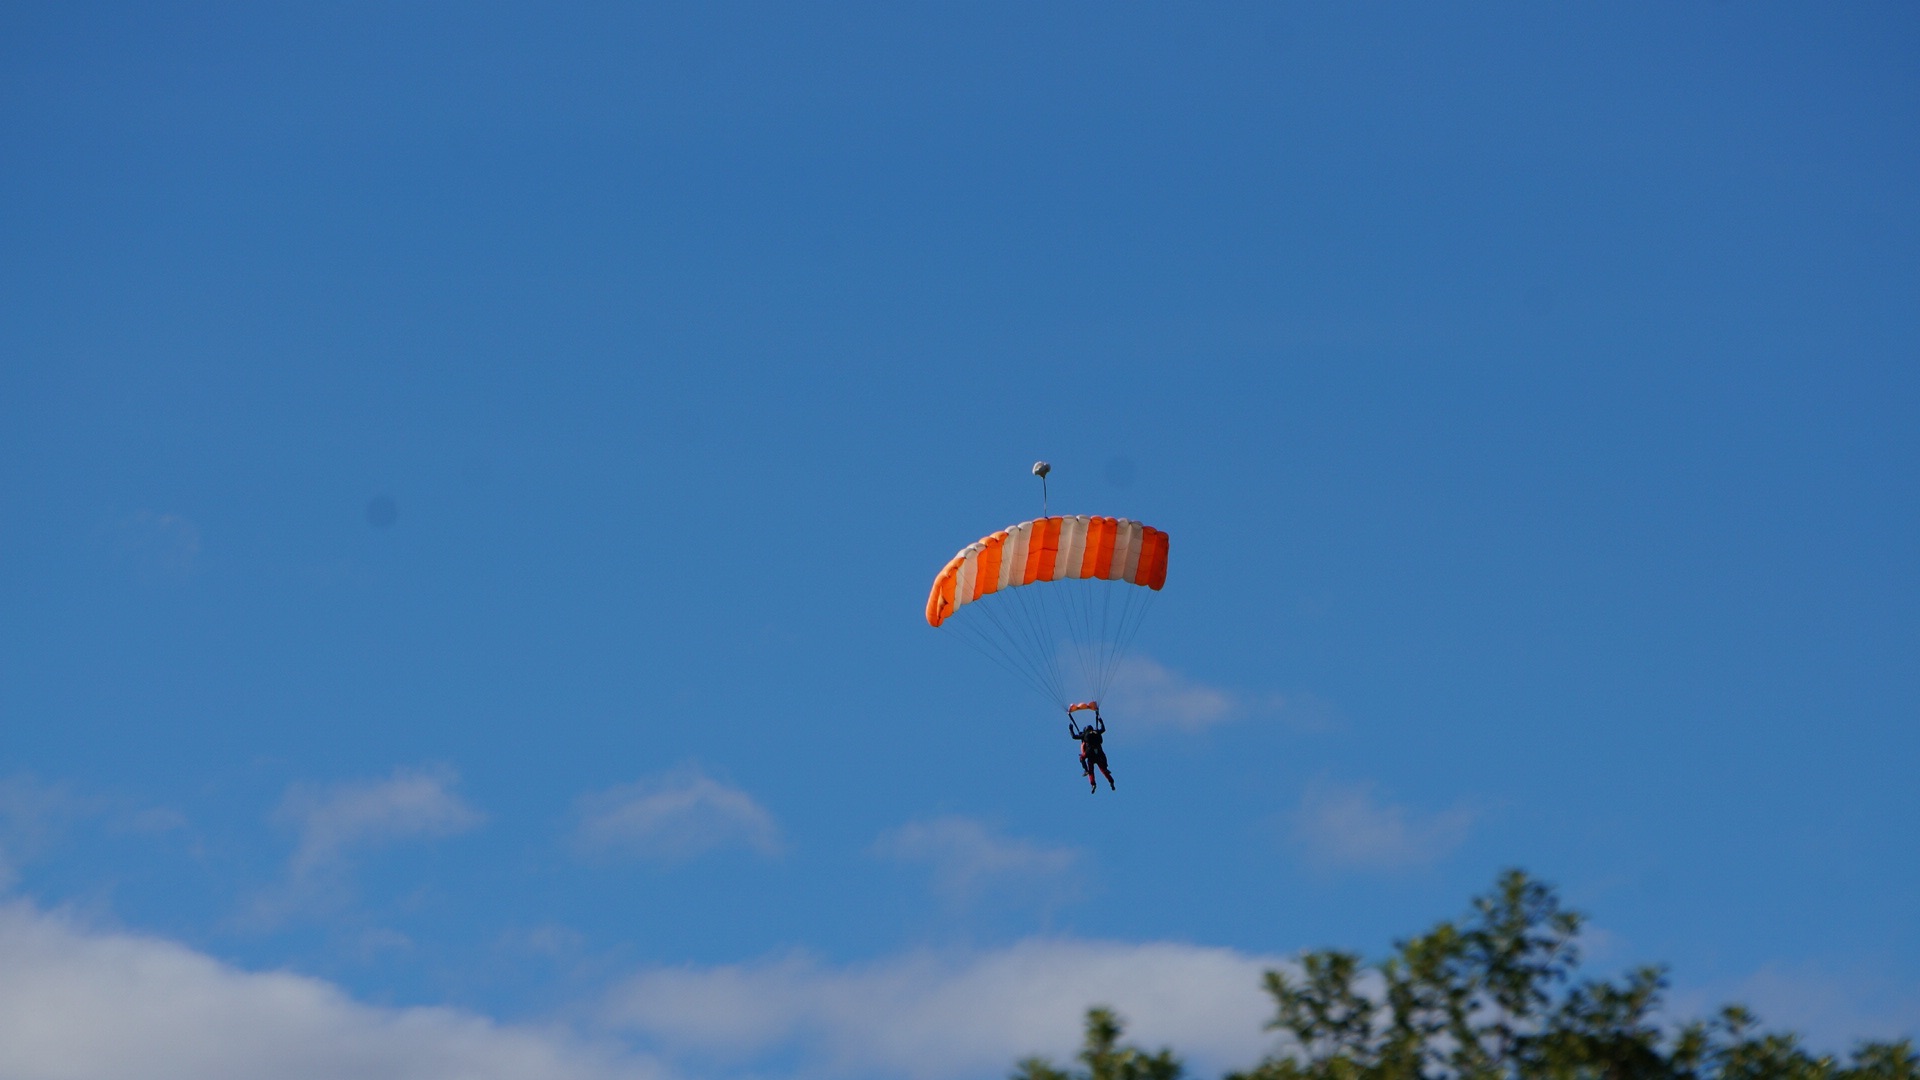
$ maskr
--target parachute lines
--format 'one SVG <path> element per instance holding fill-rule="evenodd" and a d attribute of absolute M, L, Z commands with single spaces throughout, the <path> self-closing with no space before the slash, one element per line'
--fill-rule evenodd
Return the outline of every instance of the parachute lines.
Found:
<path fill-rule="evenodd" d="M 1097 700 L 1106 695 L 1166 576 L 1167 534 L 1128 519 L 1079 516 L 1043 518 L 1011 526 L 962 549 L 937 576 L 927 601 L 927 620 L 936 627 L 953 623 L 956 636 L 1063 708 L 1073 700 Z"/>

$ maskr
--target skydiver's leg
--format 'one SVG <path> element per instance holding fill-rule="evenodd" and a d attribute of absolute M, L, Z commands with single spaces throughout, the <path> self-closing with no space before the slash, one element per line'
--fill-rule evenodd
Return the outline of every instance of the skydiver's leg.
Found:
<path fill-rule="evenodd" d="M 1094 775 L 1094 767 L 1093 760 L 1088 756 L 1083 748 L 1080 761 L 1084 774 L 1090 784 L 1090 793 L 1098 788 Z"/>
<path fill-rule="evenodd" d="M 1105 776 L 1111 789 L 1117 790 L 1111 773 L 1108 768 L 1106 757 L 1103 752 L 1098 755 L 1097 762 L 1101 774 Z M 1091 769 L 1089 771 L 1089 780 L 1092 781 Z"/>

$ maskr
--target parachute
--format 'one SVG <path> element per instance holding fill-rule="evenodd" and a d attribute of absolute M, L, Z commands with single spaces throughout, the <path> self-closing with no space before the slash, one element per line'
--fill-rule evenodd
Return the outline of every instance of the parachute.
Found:
<path fill-rule="evenodd" d="M 1044 517 L 999 530 L 961 549 L 936 577 L 927 602 L 926 619 L 933 628 L 950 624 L 963 640 L 1063 707 L 1078 699 L 1097 700 L 1105 694 L 1167 573 L 1168 534 L 1129 519 L 1082 515 Z"/>

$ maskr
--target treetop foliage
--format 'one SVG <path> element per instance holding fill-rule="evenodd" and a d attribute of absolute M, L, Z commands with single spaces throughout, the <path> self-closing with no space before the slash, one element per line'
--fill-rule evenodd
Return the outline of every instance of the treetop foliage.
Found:
<path fill-rule="evenodd" d="M 1425 934 L 1396 943 L 1394 954 L 1374 964 L 1351 952 L 1323 949 L 1302 954 L 1296 971 L 1267 970 L 1263 985 L 1277 1009 L 1267 1029 L 1286 1035 L 1286 1049 L 1225 1080 L 1920 1080 L 1920 1059 L 1911 1040 L 1861 1043 L 1845 1061 L 1808 1051 L 1792 1033 L 1761 1031 L 1757 1018 L 1741 1005 L 1727 1005 L 1710 1020 L 1674 1025 L 1660 1017 L 1667 977 L 1663 966 L 1640 966 L 1617 979 L 1575 980 L 1583 915 L 1563 908 L 1553 888 L 1511 869 L 1460 920 L 1440 922 Z M 1124 1024 L 1112 1010 L 1097 1006 L 1088 1011 L 1081 1072 L 1071 1074 L 1036 1056 L 1018 1063 L 1012 1080 L 1181 1080 L 1184 1066 L 1168 1047 L 1153 1053 L 1120 1044 Z"/>
<path fill-rule="evenodd" d="M 1013 1080 L 1181 1080 L 1184 1068 L 1167 1047 L 1152 1053 L 1134 1047 L 1118 1045 L 1124 1024 L 1111 1009 L 1097 1006 L 1087 1011 L 1084 1046 L 1077 1058 L 1088 1067 L 1084 1072 L 1073 1074 L 1057 1068 L 1044 1058 L 1030 1057 L 1021 1061 L 1012 1075 Z"/>

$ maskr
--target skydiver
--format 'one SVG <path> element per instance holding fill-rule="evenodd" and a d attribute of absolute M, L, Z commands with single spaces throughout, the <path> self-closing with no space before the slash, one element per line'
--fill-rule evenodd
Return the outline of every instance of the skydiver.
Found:
<path fill-rule="evenodd" d="M 1097 782 L 1094 773 L 1096 765 L 1108 782 L 1111 790 L 1117 790 L 1102 746 L 1105 727 L 1096 701 L 1071 705 L 1068 710 L 1069 730 L 1070 736 L 1081 743 L 1080 762 L 1090 786 L 1090 793 L 1097 791 Z M 1095 714 L 1095 723 L 1082 727 L 1076 727 L 1073 713 L 1082 710 L 1092 710 Z"/>

